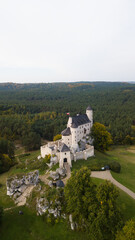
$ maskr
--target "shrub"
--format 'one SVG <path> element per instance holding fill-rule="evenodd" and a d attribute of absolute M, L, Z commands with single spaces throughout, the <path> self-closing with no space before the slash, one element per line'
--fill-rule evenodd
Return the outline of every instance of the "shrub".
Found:
<path fill-rule="evenodd" d="M 5 172 L 9 170 L 11 166 L 13 166 L 15 163 L 14 159 L 9 158 L 9 156 L 5 154 L 0 154 L 0 173 L 1 173 Z"/>
<path fill-rule="evenodd" d="M 96 165 L 90 166 L 90 170 L 93 171 L 100 171 L 101 170 L 101 166 L 98 164 L 94 164 Z"/>
<path fill-rule="evenodd" d="M 56 141 L 62 138 L 62 135 L 60 134 L 56 134 L 58 135 L 54 136 L 53 141 Z"/>
<path fill-rule="evenodd" d="M 109 165 L 110 169 L 115 172 L 118 173 L 120 173 L 121 169 L 121 165 L 117 162 L 113 161 L 115 162 L 111 162 Z"/>
<path fill-rule="evenodd" d="M 51 155 L 49 154 L 47 155 L 45 155 L 44 162 L 46 163 L 50 163 Z"/>

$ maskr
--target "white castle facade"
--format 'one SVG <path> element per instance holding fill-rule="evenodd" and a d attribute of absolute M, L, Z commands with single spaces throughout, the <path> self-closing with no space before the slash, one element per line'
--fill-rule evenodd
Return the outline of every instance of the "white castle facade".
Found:
<path fill-rule="evenodd" d="M 86 110 L 86 114 L 81 115 L 79 114 L 73 117 L 69 117 L 66 129 L 62 131 L 62 139 L 59 140 L 55 142 L 50 142 L 47 144 L 43 146 L 41 146 L 41 154 L 42 158 L 46 157 L 44 156 L 50 154 L 52 158 L 55 158 L 59 164 L 60 168 L 63 168 L 65 164 L 69 164 L 70 167 L 72 167 L 72 163 L 73 159 L 75 161 L 81 159 L 87 160 L 87 158 L 93 156 L 94 154 L 94 148 L 91 144 L 90 132 L 93 124 L 93 111 L 91 107 L 89 106 Z"/>

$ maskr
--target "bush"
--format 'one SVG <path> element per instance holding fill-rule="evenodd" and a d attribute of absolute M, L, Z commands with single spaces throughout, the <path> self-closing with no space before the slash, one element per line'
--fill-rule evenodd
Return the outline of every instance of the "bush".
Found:
<path fill-rule="evenodd" d="M 118 173 L 120 173 L 121 169 L 121 165 L 117 162 L 113 161 L 115 162 L 111 162 L 109 165 L 110 169 L 115 172 Z"/>
<path fill-rule="evenodd" d="M 97 164 L 96 164 L 90 167 L 91 172 L 92 171 L 100 171 L 101 169 L 101 165 Z"/>
<path fill-rule="evenodd" d="M 2 173 L 7 171 L 11 168 L 9 167 L 12 167 L 15 163 L 14 159 L 9 158 L 9 156 L 5 154 L 0 154 L 0 173 Z"/>
<path fill-rule="evenodd" d="M 57 135 L 53 137 L 53 141 L 56 141 L 62 138 L 62 135 L 61 134 L 57 134 Z"/>

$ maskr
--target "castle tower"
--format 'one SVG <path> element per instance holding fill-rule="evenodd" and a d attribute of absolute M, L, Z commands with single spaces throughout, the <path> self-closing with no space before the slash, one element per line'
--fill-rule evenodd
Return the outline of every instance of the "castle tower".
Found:
<path fill-rule="evenodd" d="M 91 128 L 93 125 L 93 111 L 91 107 L 89 105 L 86 110 L 86 114 L 91 122 Z"/>
<path fill-rule="evenodd" d="M 71 127 L 72 123 L 72 117 L 69 117 L 67 125 L 67 129 L 69 127 Z"/>
<path fill-rule="evenodd" d="M 72 138 L 72 148 L 76 151 L 78 148 L 78 142 L 77 139 L 78 141 L 77 136 L 77 126 L 74 122 L 71 126 Z"/>

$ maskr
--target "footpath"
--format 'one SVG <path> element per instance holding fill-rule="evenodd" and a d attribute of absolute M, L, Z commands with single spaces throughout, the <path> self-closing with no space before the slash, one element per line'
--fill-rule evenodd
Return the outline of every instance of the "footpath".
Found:
<path fill-rule="evenodd" d="M 135 199 L 135 193 L 133 192 L 129 189 L 123 185 L 121 184 L 113 178 L 110 172 L 110 170 L 105 170 L 107 171 L 92 171 L 91 173 L 91 177 L 99 178 L 101 179 L 108 180 L 118 187 L 119 188 L 125 192 L 134 199 Z"/>

